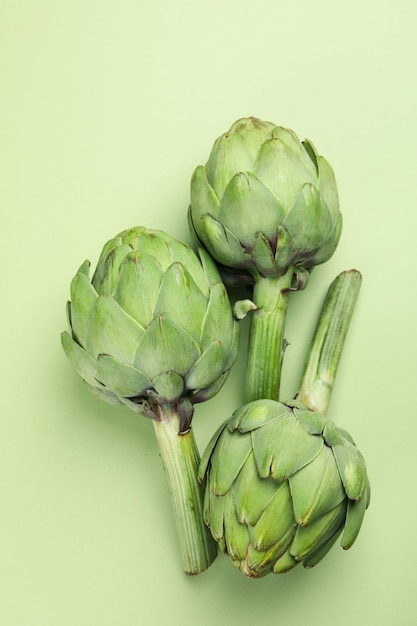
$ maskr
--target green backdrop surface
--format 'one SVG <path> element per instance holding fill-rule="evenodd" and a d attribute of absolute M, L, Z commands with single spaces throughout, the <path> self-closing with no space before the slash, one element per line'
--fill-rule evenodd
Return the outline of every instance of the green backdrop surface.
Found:
<path fill-rule="evenodd" d="M 133 626 L 137 624 L 184 626 L 275 624 L 412 626 L 417 623 L 415 584 L 417 504 L 415 494 L 417 427 L 415 408 L 417 334 L 416 249 L 417 212 L 415 194 L 417 107 L 415 26 L 417 13 L 413 0 L 338 3 L 330 1 L 232 0 L 201 3 L 189 0 L 142 2 L 130 0 L 4 1 L 0 10 L 1 116 L 1 374 L 2 394 L 0 450 L 0 623 L 6 626 Z M 317 568 L 254 580 L 247 579 L 222 555 L 204 575 L 189 579 L 182 572 L 167 490 L 151 424 L 125 409 L 105 405 L 89 395 L 62 352 L 58 335 L 66 327 L 65 308 L 71 278 L 85 257 L 95 263 L 103 243 L 118 232 L 136 224 L 162 229 L 190 244 L 186 215 L 192 170 L 207 159 L 213 141 L 238 117 L 254 115 L 294 129 L 300 136 L 310 138 L 336 169 L 345 226 L 338 250 L 329 262 L 313 271 L 308 289 L 292 297 L 289 311 L 283 394 L 290 399 L 296 391 L 304 356 L 326 288 L 339 271 L 355 267 L 363 272 L 363 285 L 345 347 L 329 414 L 336 422 L 350 431 L 366 458 L 372 486 L 372 501 L 356 544 L 348 553 L 336 546 Z M 193 425 L 200 448 L 204 448 L 215 428 L 244 400 L 243 380 L 246 354 L 243 343 L 239 361 L 218 397 L 197 408 Z"/>

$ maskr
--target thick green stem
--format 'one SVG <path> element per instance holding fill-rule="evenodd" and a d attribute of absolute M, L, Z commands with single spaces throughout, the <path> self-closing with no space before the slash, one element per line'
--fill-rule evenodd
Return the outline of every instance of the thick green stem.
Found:
<path fill-rule="evenodd" d="M 356 269 L 340 273 L 329 288 L 322 309 L 309 351 L 307 358 L 301 387 L 297 397 L 300 401 L 311 409 L 324 415 L 327 411 L 330 401 L 336 375 L 344 343 L 356 302 L 362 279 L 361 275 Z"/>
<path fill-rule="evenodd" d="M 261 398 L 279 400 L 282 364 L 285 346 L 284 341 L 284 332 L 288 303 L 289 291 L 294 270 L 290 269 L 282 277 L 259 278 L 254 286 L 253 301 L 257 308 L 252 314 L 250 331 L 247 376 L 247 401 L 257 400 Z"/>
<path fill-rule="evenodd" d="M 216 557 L 217 547 L 210 533 L 203 520 L 203 502 L 204 486 L 199 483 L 197 475 L 200 458 L 192 430 L 179 435 L 179 416 L 172 410 L 164 410 L 161 414 L 162 420 L 153 422 L 159 446 L 161 458 L 166 472 L 176 523 L 185 574 L 196 575 L 206 570 Z"/>

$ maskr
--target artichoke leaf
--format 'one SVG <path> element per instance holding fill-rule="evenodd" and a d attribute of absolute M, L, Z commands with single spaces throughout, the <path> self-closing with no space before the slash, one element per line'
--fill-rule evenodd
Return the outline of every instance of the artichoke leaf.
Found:
<path fill-rule="evenodd" d="M 184 377 L 200 356 L 200 351 L 198 345 L 190 335 L 166 315 L 162 315 L 154 318 L 146 330 L 134 354 L 134 366 L 147 374 L 149 378 L 153 378 L 162 372 L 173 371 Z"/>
<path fill-rule="evenodd" d="M 250 151 L 243 137 L 230 129 L 229 133 L 225 133 L 216 140 L 213 147 L 206 165 L 207 180 L 214 191 L 218 198 L 222 198 L 229 182 L 234 175 L 239 172 L 253 170 L 255 162 L 254 154 Z"/>
<path fill-rule="evenodd" d="M 97 362 L 96 377 L 97 380 L 119 396 L 123 396 L 128 398 L 143 395 L 148 388 L 151 387 L 151 382 L 146 375 L 127 363 L 124 363 L 109 355 L 99 355 Z"/>
<path fill-rule="evenodd" d="M 366 503 L 366 507 L 367 509 L 370 503 L 371 493 L 371 489 L 369 479 L 367 475 L 366 482 L 366 498 L 365 496 Z"/>
<path fill-rule="evenodd" d="M 331 535 L 329 539 L 318 547 L 318 548 L 307 556 L 303 562 L 304 567 L 309 569 L 317 565 L 327 554 L 333 546 L 337 540 L 340 535 L 341 531 L 332 535 Z"/>
<path fill-rule="evenodd" d="M 216 379 L 224 372 L 224 356 L 221 342 L 217 340 L 212 342 L 195 363 L 185 378 L 185 388 L 188 390 L 196 390 L 207 387 L 216 381 Z"/>
<path fill-rule="evenodd" d="M 116 247 L 123 244 L 122 237 L 123 232 L 108 240 L 104 245 L 101 251 L 96 267 L 103 263 L 103 261 L 108 254 Z"/>
<path fill-rule="evenodd" d="M 117 286 L 114 293 L 114 299 L 121 307 L 124 310 L 144 328 L 148 326 L 152 318 L 153 305 L 157 298 L 158 293 L 162 277 L 162 271 L 159 265 L 154 258 L 148 255 L 140 255 L 135 251 L 128 255 L 125 260 L 120 269 L 120 274 Z"/>
<path fill-rule="evenodd" d="M 276 274 L 275 258 L 269 241 L 262 232 L 257 232 L 255 238 L 252 254 L 254 262 L 260 274 L 264 276 L 272 275 Z"/>
<path fill-rule="evenodd" d="M 152 409 L 147 399 L 143 398 L 138 398 L 134 400 L 124 397 L 120 396 L 119 398 L 122 403 L 131 410 L 135 413 L 143 417 L 146 417 L 157 421 L 160 419 L 158 414 Z"/>
<path fill-rule="evenodd" d="M 286 209 L 287 212 L 294 203 L 300 190 L 304 184 L 317 185 L 317 180 L 313 165 L 310 160 L 310 165 L 306 167 L 307 160 L 301 162 L 298 155 L 293 149 L 288 147 L 287 143 L 279 137 L 273 137 L 263 143 L 255 172 L 256 176 L 268 187 Z"/>
<path fill-rule="evenodd" d="M 340 432 L 337 426 L 329 419 L 327 421 L 323 431 L 323 437 L 327 445 L 330 447 L 338 446 L 342 444 L 344 440 L 343 436 Z"/>
<path fill-rule="evenodd" d="M 230 181 L 222 199 L 217 220 L 232 232 L 245 247 L 250 248 L 254 243 L 254 234 L 261 231 L 267 239 L 271 239 L 275 236 L 276 224 L 282 222 L 286 214 L 285 210 L 269 188 L 251 172 L 244 171 L 236 174 Z"/>
<path fill-rule="evenodd" d="M 209 528 L 215 540 L 219 542 L 224 538 L 224 518 L 225 498 L 221 496 L 216 496 L 208 487 L 205 492 L 204 509 L 203 516 L 204 514 L 204 521 Z"/>
<path fill-rule="evenodd" d="M 356 446 L 345 440 L 341 445 L 334 445 L 332 448 L 341 479 L 347 495 L 350 500 L 357 500 L 361 499 L 366 483 L 367 477 L 366 466 L 364 458 Z"/>
<path fill-rule="evenodd" d="M 327 446 L 323 446 L 319 454 L 309 463 L 289 478 L 289 482 L 292 495 L 295 518 L 299 524 L 306 525 L 317 519 L 342 502 L 346 496 L 332 452 Z"/>
<path fill-rule="evenodd" d="M 280 558 L 275 561 L 273 568 L 273 572 L 277 574 L 280 573 L 285 573 L 289 571 L 295 567 L 299 563 L 293 558 L 288 549 Z"/>
<path fill-rule="evenodd" d="M 228 267 L 245 267 L 250 259 L 244 247 L 232 231 L 221 224 L 214 218 L 209 215 L 204 215 L 201 219 L 199 227 L 196 226 L 197 233 L 210 254 L 220 263 Z"/>
<path fill-rule="evenodd" d="M 99 295 L 108 296 L 112 295 L 117 285 L 120 267 L 127 255 L 132 252 L 132 248 L 128 245 L 124 244 L 112 248 L 106 256 L 101 255 L 92 279 L 92 284 Z"/>
<path fill-rule="evenodd" d="M 207 446 L 206 447 L 201 459 L 198 472 L 198 478 L 200 482 L 202 482 L 207 472 L 207 469 L 210 462 L 212 453 L 223 431 L 226 426 L 227 420 L 219 426 L 211 438 Z"/>
<path fill-rule="evenodd" d="M 327 422 L 328 422 L 328 418 L 324 416 L 319 413 L 306 409 L 294 408 L 294 414 L 307 431 L 312 435 L 321 435 Z"/>
<path fill-rule="evenodd" d="M 234 413 L 228 424 L 228 428 L 230 432 L 237 429 L 243 433 L 252 431 L 280 418 L 283 415 L 285 415 L 291 411 L 287 406 L 283 404 L 270 399 L 259 399 L 251 402 L 240 407 Z"/>
<path fill-rule="evenodd" d="M 200 289 L 204 292 L 208 283 L 210 289 L 212 287 L 218 282 L 221 282 L 221 276 L 218 269 L 216 264 L 213 259 L 204 248 L 199 247 L 198 252 L 201 262 L 203 271 L 205 276 L 204 284 Z"/>
<path fill-rule="evenodd" d="M 280 485 L 275 487 L 275 495 L 270 499 L 256 523 L 251 529 L 251 540 L 256 549 L 260 551 L 264 551 L 269 549 L 275 545 L 280 545 L 281 541 L 292 528 L 295 533 L 296 523 L 293 512 L 290 489 L 286 481 Z"/>
<path fill-rule="evenodd" d="M 313 143 L 309 139 L 305 139 L 302 143 L 304 149 L 315 166 L 317 175 L 318 175 L 318 164 L 317 160 L 318 154 L 316 149 Z"/>
<path fill-rule="evenodd" d="M 86 348 L 93 358 L 97 358 L 99 354 L 107 354 L 112 356 L 120 361 L 132 364 L 135 349 L 144 334 L 144 329 L 131 317 L 124 311 L 114 299 L 108 296 L 100 296 L 96 300 L 92 310 L 88 327 L 86 341 Z"/>
<path fill-rule="evenodd" d="M 290 265 L 296 256 L 298 251 L 293 238 L 283 224 L 279 224 L 277 228 L 277 239 L 275 255 L 275 262 L 277 267 L 286 268 Z"/>
<path fill-rule="evenodd" d="M 207 299 L 209 295 L 209 285 L 206 278 L 203 266 L 195 252 L 188 246 L 182 242 L 174 240 L 170 245 L 171 256 L 172 258 L 171 263 L 179 263 L 188 272 L 195 284 Z M 215 264 L 213 260 L 211 264 Z"/>
<path fill-rule="evenodd" d="M 72 332 L 72 328 L 71 309 L 71 302 L 68 300 L 66 304 L 66 314 L 68 326 Z"/>
<path fill-rule="evenodd" d="M 233 319 L 232 330 L 230 338 L 230 349 L 226 351 L 226 358 L 224 366 L 225 371 L 229 371 L 234 364 L 236 360 L 238 353 L 239 348 L 240 328 L 239 324 Z"/>
<path fill-rule="evenodd" d="M 366 488 L 363 497 L 357 502 L 350 500 L 348 504 L 345 524 L 342 537 L 341 545 L 344 549 L 348 549 L 352 546 L 356 539 L 362 524 L 367 506 L 368 502 L 368 489 Z"/>
<path fill-rule="evenodd" d="M 275 495 L 277 491 L 277 486 L 275 482 L 272 478 L 262 479 L 259 475 L 252 450 L 246 460 L 244 465 L 233 483 L 233 489 L 236 505 L 237 512 L 240 523 L 245 523 L 250 526 L 254 526 L 271 500 Z"/>
<path fill-rule="evenodd" d="M 230 489 L 234 481 L 238 475 L 246 461 L 251 451 L 251 440 L 249 434 L 242 434 L 236 431 L 232 435 L 226 427 L 223 431 L 212 454 L 211 465 L 212 487 L 216 495 L 225 495 Z"/>
<path fill-rule="evenodd" d="M 303 262 L 300 264 L 297 263 L 294 267 L 294 272 L 291 287 L 291 291 L 299 291 L 303 290 L 307 287 L 309 279 L 310 274 L 308 270 L 304 266 L 303 268 L 304 263 Z"/>
<path fill-rule="evenodd" d="M 291 548 L 291 554 L 298 560 L 302 560 L 324 543 L 342 526 L 346 515 L 346 502 L 344 501 L 333 509 L 310 524 L 303 526 L 298 526 Z"/>
<path fill-rule="evenodd" d="M 236 510 L 233 492 L 229 491 L 223 498 L 225 502 L 224 507 L 224 516 L 225 538 L 227 552 L 234 561 L 241 561 L 245 559 L 249 543 L 250 542 L 249 531 L 246 525 L 239 522 Z"/>
<path fill-rule="evenodd" d="M 77 271 L 77 274 L 83 274 L 87 276 L 88 279 L 90 276 L 90 274 L 91 264 L 89 260 L 85 260 L 80 266 Z"/>
<path fill-rule="evenodd" d="M 245 145 L 245 147 L 255 162 L 258 157 L 260 148 L 265 140 L 270 136 L 276 126 L 274 123 L 266 121 L 253 117 L 246 118 L 241 118 L 235 121 L 230 128 L 228 135 L 232 134 L 236 134 Z"/>
<path fill-rule="evenodd" d="M 296 530 L 296 526 L 294 524 L 279 540 L 279 541 L 266 550 L 259 550 L 251 543 L 248 553 L 247 560 L 247 564 L 248 570 L 254 572 L 258 578 L 259 577 L 270 573 L 276 561 L 280 559 L 287 551 L 290 546 Z"/>
<path fill-rule="evenodd" d="M 261 429 L 253 430 L 252 439 L 255 457 L 260 475 L 265 477 L 271 474 L 274 479 L 280 482 L 288 478 L 315 459 L 321 451 L 323 446 L 323 441 L 321 437 L 311 436 L 294 417 L 291 411 L 282 414 L 279 419 L 267 424 Z"/>
<path fill-rule="evenodd" d="M 220 208 L 220 203 L 218 198 L 207 178 L 206 168 L 200 164 L 194 171 L 191 180 L 191 187 L 190 191 L 191 199 L 191 205 L 193 209 L 193 218 L 198 220 L 207 213 L 211 215 L 212 217 L 217 218 Z"/>
<path fill-rule="evenodd" d="M 276 126 L 271 134 L 274 139 L 278 139 L 283 142 L 286 146 L 293 154 L 307 172 L 311 172 L 312 181 L 316 180 L 317 174 L 317 163 L 315 157 L 315 150 L 312 144 L 307 140 L 302 142 L 294 131 L 289 128 L 285 128 L 281 126 Z"/>
<path fill-rule="evenodd" d="M 87 267 L 89 267 L 89 263 L 87 260 L 81 267 L 70 283 L 70 307 L 71 327 L 73 336 L 81 345 L 85 346 L 89 322 L 92 310 L 98 297 L 98 295 L 91 283 L 88 274 Z"/>
<path fill-rule="evenodd" d="M 87 381 L 83 380 L 84 384 L 90 393 L 96 398 L 105 401 L 106 403 L 118 406 L 124 404 L 123 399 L 119 398 L 116 394 L 102 387 L 97 387 L 97 382 L 95 386 L 89 384 Z"/>
<path fill-rule="evenodd" d="M 154 231 L 143 228 L 134 228 L 125 232 L 125 239 L 131 241 L 133 249 L 137 252 L 140 257 L 145 256 L 151 256 L 164 272 L 171 264 L 173 260 L 171 246 L 175 243 L 164 231 Z"/>
<path fill-rule="evenodd" d="M 332 257 L 339 243 L 343 225 L 343 218 L 341 214 L 330 231 L 325 241 L 321 246 L 308 261 L 306 265 L 310 267 L 324 263 Z"/>
<path fill-rule="evenodd" d="M 328 209 L 321 201 L 320 195 L 318 191 L 312 184 L 307 183 L 302 186 L 292 207 L 284 221 L 283 225 L 292 236 L 297 243 L 301 253 L 311 254 L 321 247 L 325 241 L 333 227 L 333 223 Z"/>
<path fill-rule="evenodd" d="M 318 177 L 318 187 L 320 194 L 333 218 L 337 218 L 339 215 L 339 199 L 335 175 L 331 166 L 323 156 L 316 156 L 319 174 Z"/>
<path fill-rule="evenodd" d="M 156 317 L 167 314 L 178 327 L 186 329 L 189 334 L 193 337 L 196 342 L 200 340 L 202 323 L 206 312 L 207 303 L 207 299 L 197 286 L 187 269 L 180 263 L 174 262 L 166 271 L 163 276 L 160 286 L 158 297 L 154 305 L 153 316 Z"/>
<path fill-rule="evenodd" d="M 350 433 L 346 430 L 340 427 L 338 427 L 338 429 L 340 433 L 346 441 L 350 442 L 352 445 L 356 446 L 355 442 Z"/>
<path fill-rule="evenodd" d="M 190 398 L 193 404 L 198 403 L 205 402 L 213 397 L 219 392 L 223 385 L 229 373 L 227 370 L 222 375 L 217 378 L 213 383 L 204 388 L 199 389 L 199 390 L 191 395 Z"/>
<path fill-rule="evenodd" d="M 166 371 L 160 373 L 152 379 L 152 385 L 160 401 L 159 403 L 172 403 L 178 401 L 184 391 L 184 382 L 182 377 L 174 371 Z"/>
<path fill-rule="evenodd" d="M 233 317 L 230 301 L 225 287 L 222 282 L 218 282 L 212 287 L 201 328 L 201 348 L 204 352 L 214 341 L 220 339 L 225 355 L 231 350 L 236 340 L 236 336 L 234 332 L 234 326 L 237 324 Z"/>
<path fill-rule="evenodd" d="M 84 380 L 90 385 L 94 387 L 98 384 L 95 378 L 96 366 L 96 361 L 75 341 L 72 338 L 66 330 L 61 335 L 61 341 L 64 351 L 73 367 L 80 376 Z"/>

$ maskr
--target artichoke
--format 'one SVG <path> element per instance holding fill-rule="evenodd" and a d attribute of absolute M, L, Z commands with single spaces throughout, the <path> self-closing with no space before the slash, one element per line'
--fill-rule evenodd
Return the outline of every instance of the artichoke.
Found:
<path fill-rule="evenodd" d="M 234 564 L 247 576 L 259 577 L 271 572 L 278 573 L 285 572 L 301 562 L 307 567 L 313 567 L 322 559 L 340 535 L 343 548 L 350 548 L 357 537 L 370 497 L 370 488 L 364 459 L 349 434 L 337 426 L 326 416 L 343 347 L 361 284 L 361 274 L 355 270 L 340 273 L 329 287 L 307 357 L 302 382 L 296 400 L 284 404 L 270 399 L 255 400 L 238 409 L 229 420 L 224 423 L 213 437 L 203 457 L 199 472 L 200 481 L 206 480 L 204 514 L 206 523 L 223 551 L 230 555 Z"/>
<path fill-rule="evenodd" d="M 289 291 L 304 288 L 311 268 L 328 260 L 336 249 L 342 229 L 342 218 L 339 208 L 338 192 L 333 170 L 327 161 L 319 155 L 310 141 L 301 142 L 292 130 L 252 117 L 237 120 L 228 132 L 217 138 L 206 165 L 195 168 L 191 182 L 191 204 L 189 210 L 190 227 L 199 241 L 218 263 L 225 281 L 234 284 L 254 285 L 252 305 L 238 308 L 245 314 L 248 310 L 253 309 L 248 361 L 247 400 L 269 398 L 279 400 L 279 392 L 282 361 L 285 345 L 284 330 Z"/>
<path fill-rule="evenodd" d="M 89 275 L 90 262 L 84 261 L 71 283 L 71 300 L 68 304 L 69 331 L 62 334 L 62 345 L 69 359 L 92 393 L 107 402 L 125 405 L 137 413 L 152 418 L 170 483 L 182 546 L 185 571 L 196 574 L 211 562 L 214 553 L 210 538 L 206 557 L 199 554 L 206 532 L 200 519 L 201 489 L 197 482 L 198 453 L 190 426 L 195 403 L 207 400 L 220 389 L 236 357 L 238 342 L 238 326 L 233 317 L 227 293 L 214 262 L 204 250 L 199 251 L 199 259 L 192 249 L 163 232 L 139 227 L 124 231 L 105 244 L 91 281 Z"/>
<path fill-rule="evenodd" d="M 159 420 L 165 406 L 176 405 L 182 417 L 180 433 L 189 429 L 194 403 L 209 399 L 220 389 L 235 359 L 237 351 L 237 328 L 224 285 L 212 260 L 204 250 L 199 250 L 199 260 L 192 249 L 163 232 L 137 227 L 122 232 L 104 246 L 91 282 L 89 276 L 90 262 L 84 261 L 71 284 L 71 302 L 67 303 L 71 334 L 64 332 L 62 338 L 64 348 L 73 365 L 95 395 L 111 403 L 124 404 L 138 413 Z"/>
<path fill-rule="evenodd" d="M 230 129 L 216 140 L 206 165 L 197 167 L 191 180 L 191 204 L 189 214 L 191 226 L 200 241 L 224 269 L 225 275 L 240 282 L 251 283 L 259 277 L 282 275 L 291 267 L 304 276 L 306 270 L 329 259 L 336 248 L 341 234 L 342 221 L 334 172 L 328 162 L 319 155 L 310 141 L 301 142 L 292 130 L 251 117 L 237 120 Z"/>
<path fill-rule="evenodd" d="M 313 567 L 322 559 L 342 533 L 341 546 L 346 549 L 351 547 L 360 529 L 364 514 L 369 503 L 370 491 L 365 462 L 349 434 L 335 425 L 331 420 L 297 402 L 287 405 L 271 400 L 256 400 L 238 409 L 216 434 L 203 457 L 199 476 L 207 478 L 204 512 L 206 522 L 222 550 L 230 556 L 234 565 L 249 577 L 260 577 L 270 573 L 286 572 L 301 562 L 306 567 Z"/>

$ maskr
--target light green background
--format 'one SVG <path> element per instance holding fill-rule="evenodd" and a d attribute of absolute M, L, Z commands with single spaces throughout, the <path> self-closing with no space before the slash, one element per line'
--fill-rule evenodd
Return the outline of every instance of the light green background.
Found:
<path fill-rule="evenodd" d="M 0 20 L 1 106 L 1 282 L 0 577 L 0 623 L 4 626 L 133 626 L 138 624 L 182 626 L 277 624 L 410 626 L 417 623 L 415 577 L 417 554 L 416 523 L 416 240 L 416 12 L 414 0 L 337 2 L 329 0 L 186 1 L 81 0 L 3 0 Z M 151 424 L 126 410 L 108 406 L 88 395 L 60 348 L 59 332 L 66 327 L 65 306 L 73 273 L 86 256 L 95 262 L 103 243 L 122 229 L 138 224 L 161 229 L 190 242 L 186 219 L 190 176 L 195 166 L 205 162 L 214 139 L 238 117 L 252 114 L 292 128 L 302 137 L 309 137 L 336 169 L 345 224 L 341 244 L 330 262 L 314 271 L 308 291 L 294 295 L 290 305 L 283 393 L 289 398 L 295 393 L 303 358 L 325 290 L 338 271 L 357 266 L 365 278 L 343 356 L 330 411 L 331 418 L 351 432 L 367 460 L 372 486 L 372 502 L 356 545 L 346 553 L 336 546 L 318 567 L 255 581 L 244 578 L 223 555 L 200 578 L 188 579 L 182 572 L 165 482 Z M 243 401 L 244 348 L 239 363 L 218 397 L 196 409 L 194 427 L 200 447 L 204 447 L 215 427 Z"/>

